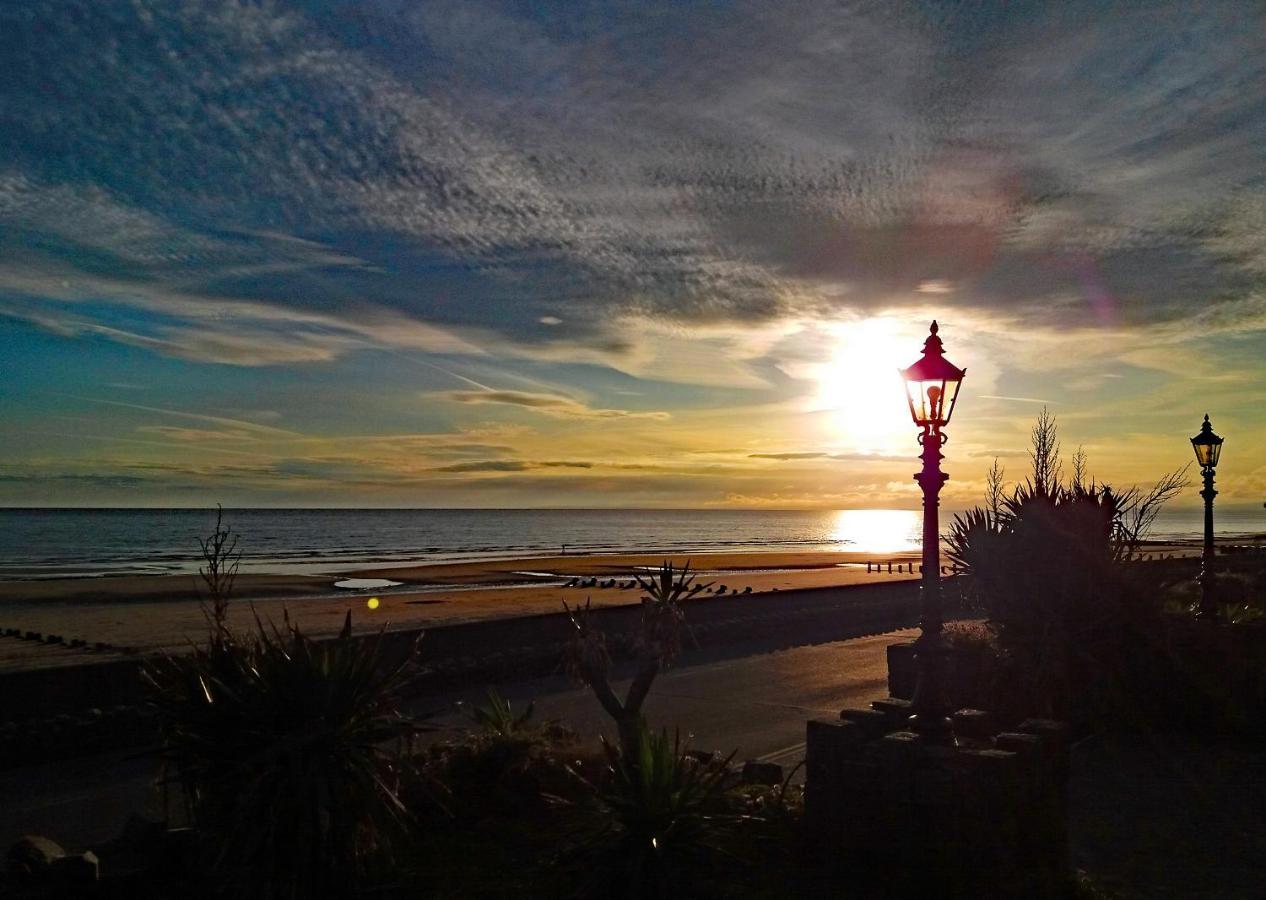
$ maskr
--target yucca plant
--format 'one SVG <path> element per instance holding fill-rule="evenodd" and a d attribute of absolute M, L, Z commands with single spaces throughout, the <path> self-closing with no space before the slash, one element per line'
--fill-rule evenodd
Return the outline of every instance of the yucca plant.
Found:
<path fill-rule="evenodd" d="M 1085 452 L 1078 449 L 1071 483 L 1061 483 L 1058 438 L 1054 418 L 1043 411 L 1032 433 L 1032 475 L 1008 494 L 1003 490 L 1001 469 L 996 464 L 989 474 L 986 504 L 955 517 L 946 540 L 947 555 L 956 566 L 971 576 L 966 587 L 969 596 L 982 608 L 997 633 L 1004 671 L 1001 680 L 1018 703 L 1031 705 L 1030 711 L 1063 716 L 1119 691 L 1128 668 L 1123 661 L 1157 603 L 1133 581 L 1135 572 L 1122 564 L 1137 556 L 1138 549 L 1164 503 L 1186 484 L 1184 469 L 1167 474 L 1148 489 L 1133 487 L 1120 493 L 1090 477 Z"/>
<path fill-rule="evenodd" d="M 1026 483 L 1005 499 L 997 515 L 979 507 L 955 517 L 947 539 L 947 555 L 958 566 L 973 576 L 972 591 L 991 619 L 1003 632 L 1004 638 L 1031 639 L 1050 632 L 1073 633 L 1097 626 L 1105 617 L 1115 614 L 1110 597 L 1120 591 L 1120 577 L 1113 564 L 1117 559 L 1116 533 L 1123 514 L 1121 500 L 1108 486 L 1038 488 Z"/>
<path fill-rule="evenodd" d="M 352 637 L 350 612 L 337 639 L 316 643 L 287 620 L 281 628 L 256 621 L 257 630 L 249 641 L 221 633 L 207 648 L 150 664 L 143 673 L 161 718 L 166 755 L 221 885 L 233 896 L 290 898 L 351 895 L 373 863 L 387 856 L 405 829 L 407 814 L 398 797 L 400 768 L 390 744 L 414 733 L 417 725 L 399 713 L 395 695 L 415 654 L 416 644 L 398 660 L 387 659 L 381 634 L 365 639 Z"/>
<path fill-rule="evenodd" d="M 623 700 L 617 696 L 610 683 L 612 660 L 607 648 L 606 636 L 593 617 L 588 601 L 584 607 L 573 610 L 563 601 L 574 631 L 564 657 L 565 668 L 576 679 L 589 686 L 604 709 L 615 720 L 620 746 L 630 760 L 637 757 L 644 725 L 642 707 L 658 674 L 674 660 L 681 650 L 683 632 L 688 631 L 680 601 L 708 585 L 695 586 L 689 563 L 678 570 L 666 559 L 653 578 L 636 577 L 642 590 L 640 626 L 634 642 L 636 661 L 634 676 Z"/>
<path fill-rule="evenodd" d="M 428 775 L 447 792 L 446 814 L 463 826 L 478 823 L 495 827 L 518 816 L 535 816 L 549 808 L 552 797 L 572 782 L 565 766 L 578 750 L 579 735 L 557 721 L 533 721 L 533 703 L 520 712 L 494 689 L 487 690 L 487 704 L 470 709 L 460 706 L 462 714 L 475 727 L 451 740 L 433 743 L 427 750 L 423 775 Z M 425 801 L 411 808 L 432 807 L 436 803 Z"/>
<path fill-rule="evenodd" d="M 486 690 L 487 705 L 470 707 L 459 703 L 460 709 L 467 719 L 486 735 L 500 739 L 508 739 L 516 737 L 531 729 L 534 710 L 534 702 L 529 702 L 523 713 L 516 714 L 510 701 L 491 687 Z"/>
<path fill-rule="evenodd" d="M 600 816 L 599 823 L 568 856 L 582 874 L 580 893 L 591 896 L 658 897 L 693 896 L 692 883 L 724 854 L 723 841 L 737 818 L 724 802 L 731 757 L 707 765 L 686 756 L 677 734 L 670 738 L 666 730 L 656 734 L 643 725 L 639 730 L 633 754 L 602 741 L 609 764 L 603 782 L 593 786 Z"/>

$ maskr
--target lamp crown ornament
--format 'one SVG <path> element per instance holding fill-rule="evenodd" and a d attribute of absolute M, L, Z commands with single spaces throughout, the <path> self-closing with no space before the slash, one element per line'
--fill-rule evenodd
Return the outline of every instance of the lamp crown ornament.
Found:
<path fill-rule="evenodd" d="M 937 321 L 933 320 L 930 326 L 930 334 L 925 340 L 923 348 L 923 354 L 926 355 L 930 352 L 935 353 L 939 355 L 943 353 L 943 344 L 938 335 L 939 329 Z"/>

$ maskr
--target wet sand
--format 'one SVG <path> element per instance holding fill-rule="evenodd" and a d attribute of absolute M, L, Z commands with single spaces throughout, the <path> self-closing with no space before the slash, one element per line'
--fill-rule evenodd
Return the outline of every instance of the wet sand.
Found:
<path fill-rule="evenodd" d="M 230 619 L 236 627 L 250 628 L 253 614 L 279 621 L 285 611 L 312 635 L 335 634 L 349 610 L 357 630 L 418 628 L 495 618 L 558 612 L 563 604 L 605 606 L 637 603 L 641 591 L 625 588 L 635 572 L 645 574 L 664 560 L 664 555 L 566 556 L 357 570 L 330 576 L 240 576 L 235 587 Z M 12 627 L 148 650 L 183 646 L 203 638 L 206 629 L 194 576 L 135 576 L 0 583 L 0 628 Z M 908 570 L 914 555 L 884 557 L 884 572 L 866 573 L 866 563 L 877 559 L 867 553 L 701 553 L 689 557 L 700 584 L 726 585 L 728 594 L 746 589 L 776 599 L 776 592 L 917 577 Z M 403 583 L 389 589 L 342 591 L 332 586 L 343 577 L 380 578 Z M 0 639 L 0 665 L 15 663 L 15 647 L 25 643 Z M 598 578 L 597 587 L 563 587 L 572 578 Z M 368 609 L 368 597 L 378 597 L 378 609 Z M 689 558 L 667 557 L 680 567 Z M 21 657 L 29 661 L 30 649 L 23 647 Z M 617 586 L 603 587 L 613 579 Z"/>
<path fill-rule="evenodd" d="M 624 587 L 636 572 L 644 575 L 667 558 L 679 567 L 690 561 L 700 583 L 725 584 L 728 594 L 748 588 L 777 602 L 777 592 L 914 578 L 915 554 L 882 555 L 853 552 L 793 552 L 789 551 L 679 555 L 645 554 L 559 556 L 350 570 L 336 575 L 242 575 L 236 583 L 230 618 L 235 628 L 250 629 L 254 615 L 280 622 L 285 612 L 314 637 L 336 633 L 350 610 L 356 630 L 422 628 L 480 620 L 558 612 L 563 604 L 603 606 L 638 603 L 641 591 Z M 0 626 L 147 650 L 186 647 L 205 638 L 206 626 L 199 599 L 202 595 L 196 576 L 123 576 L 0 583 Z M 9 638 L 0 639 L 0 668 L 26 668 L 37 658 L 53 660 L 67 654 Z M 343 591 L 333 585 L 344 577 L 389 579 L 403 584 L 388 589 Z M 1154 554 L 1193 555 L 1197 548 L 1179 545 L 1149 547 Z M 572 579 L 597 579 L 598 586 L 563 586 Z M 366 606 L 370 595 L 379 598 L 376 610 Z M 883 565 L 867 573 L 867 562 Z"/>

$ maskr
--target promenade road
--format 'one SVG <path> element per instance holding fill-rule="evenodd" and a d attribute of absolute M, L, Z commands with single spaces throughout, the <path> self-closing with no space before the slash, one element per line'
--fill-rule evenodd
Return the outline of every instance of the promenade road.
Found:
<path fill-rule="evenodd" d="M 805 720 L 816 717 L 835 717 L 844 706 L 861 705 L 886 694 L 886 645 L 913 637 L 914 631 L 905 631 L 789 649 L 771 649 L 756 643 L 689 652 L 657 681 L 646 706 L 653 727 L 679 728 L 694 748 L 737 752 L 736 760 L 766 757 L 791 766 L 803 758 Z M 161 794 L 154 786 L 159 771 L 153 756 L 130 753 L 115 754 L 36 765 L 0 773 L 0 847 L 26 832 L 47 835 L 70 849 L 80 849 L 113 837 L 131 812 L 161 815 Z M 584 734 L 597 734 L 611 726 L 591 695 L 561 676 L 554 676 L 495 686 L 519 708 L 534 698 L 538 718 L 563 720 Z M 438 723 L 455 726 L 465 721 L 452 710 L 455 701 L 481 702 L 482 687 L 460 692 L 419 698 L 410 704 L 412 712 L 439 711 Z M 180 799 L 172 796 L 173 810 Z"/>

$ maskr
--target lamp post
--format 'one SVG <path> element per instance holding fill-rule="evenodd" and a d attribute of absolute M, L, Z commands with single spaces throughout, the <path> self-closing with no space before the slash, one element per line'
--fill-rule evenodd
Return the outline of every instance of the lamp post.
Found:
<path fill-rule="evenodd" d="M 1197 619 L 1216 622 L 1219 618 L 1215 594 L 1213 518 L 1213 501 L 1218 492 L 1214 489 L 1214 477 L 1224 439 L 1213 432 L 1209 418 L 1206 413 L 1200 432 L 1190 439 L 1203 476 L 1203 488 L 1200 494 L 1204 501 L 1204 537 L 1201 568 L 1197 580 L 1201 587 L 1201 597 Z"/>
<path fill-rule="evenodd" d="M 917 440 L 922 447 L 923 470 L 913 476 L 923 492 L 922 578 L 920 592 L 920 637 L 914 642 L 917 677 L 909 726 L 928 743 L 947 743 L 953 740 L 952 725 L 944 696 L 943 677 L 946 648 L 942 634 L 943 624 L 939 569 L 939 493 L 948 476 L 940 471 L 941 449 L 948 439 L 941 430 L 949 422 L 965 372 L 945 359 L 937 323 L 933 320 L 919 360 L 901 372 L 913 421 L 921 430 Z"/>

